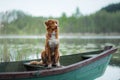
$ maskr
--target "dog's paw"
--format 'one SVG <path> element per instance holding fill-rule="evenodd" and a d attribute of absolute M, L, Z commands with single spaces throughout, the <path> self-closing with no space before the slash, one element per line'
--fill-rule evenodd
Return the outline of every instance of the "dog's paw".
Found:
<path fill-rule="evenodd" d="M 52 64 L 49 64 L 47 68 L 49 69 L 52 68 Z"/>
<path fill-rule="evenodd" d="M 60 65 L 59 61 L 57 64 L 56 62 L 56 66 L 59 67 Z"/>

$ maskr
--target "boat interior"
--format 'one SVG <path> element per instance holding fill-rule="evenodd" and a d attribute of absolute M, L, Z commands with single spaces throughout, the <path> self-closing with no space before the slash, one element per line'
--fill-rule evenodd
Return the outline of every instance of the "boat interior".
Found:
<path fill-rule="evenodd" d="M 34 70 L 41 70 L 46 69 L 46 67 L 38 65 L 30 65 L 29 62 L 33 60 L 27 60 L 25 61 L 21 61 L 7 62 L 1 62 L 0 65 L 0 73 L 5 72 L 20 72 Z M 100 51 L 93 51 L 81 53 L 69 55 L 65 55 L 60 57 L 60 63 L 62 66 L 66 66 L 74 64 L 78 62 L 83 61 L 90 58 L 98 55 L 104 51 L 102 50 L 98 50 Z M 37 58 L 36 61 L 40 61 L 40 59 L 38 60 Z"/>

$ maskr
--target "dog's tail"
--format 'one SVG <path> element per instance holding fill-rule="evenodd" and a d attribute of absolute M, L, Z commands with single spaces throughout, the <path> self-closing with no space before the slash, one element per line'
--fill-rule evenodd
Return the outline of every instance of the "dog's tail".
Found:
<path fill-rule="evenodd" d="M 43 65 L 44 66 L 42 59 L 41 61 L 31 61 L 30 64 L 33 65 Z"/>

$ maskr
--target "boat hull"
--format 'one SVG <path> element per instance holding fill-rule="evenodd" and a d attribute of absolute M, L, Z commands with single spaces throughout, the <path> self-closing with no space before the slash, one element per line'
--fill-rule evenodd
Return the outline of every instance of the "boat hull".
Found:
<path fill-rule="evenodd" d="M 112 55 L 117 49 L 118 48 L 113 48 L 111 49 L 106 49 L 95 51 L 88 52 L 84 53 L 75 54 L 71 55 L 61 56 L 61 60 L 60 61 L 63 66 L 64 64 L 64 66 L 59 68 L 45 69 L 39 69 L 37 66 L 37 70 L 30 70 L 28 71 L 26 66 L 23 63 L 29 62 L 27 61 L 10 62 L 6 62 L 0 63 L 0 80 L 93 80 L 99 77 L 104 73 L 107 66 L 110 61 Z M 32 67 L 31 67 L 32 69 L 34 68 Z M 92 54 L 92 58 L 91 56 Z"/>
<path fill-rule="evenodd" d="M 110 54 L 109 56 L 107 56 L 103 58 L 88 65 L 81 68 L 79 68 L 75 70 L 62 74 L 49 76 L 41 77 L 26 78 L 24 79 L 13 79 L 16 80 L 92 80 L 96 79 L 96 78 L 101 76 L 101 74 L 102 76 L 110 60 L 111 56 Z"/>

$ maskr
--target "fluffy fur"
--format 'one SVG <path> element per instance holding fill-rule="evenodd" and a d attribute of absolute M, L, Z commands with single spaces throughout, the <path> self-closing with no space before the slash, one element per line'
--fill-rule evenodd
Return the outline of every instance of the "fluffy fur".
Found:
<path fill-rule="evenodd" d="M 43 50 L 41 54 L 41 59 L 43 59 L 39 62 L 35 61 L 30 62 L 30 64 L 38 64 L 42 65 L 47 66 L 50 68 L 54 65 L 56 66 L 60 66 L 59 59 L 60 59 L 59 52 L 59 36 L 58 38 L 59 32 L 58 21 L 54 20 L 47 20 L 49 21 L 45 21 L 46 29 L 47 32 L 46 33 L 45 49 Z"/>

